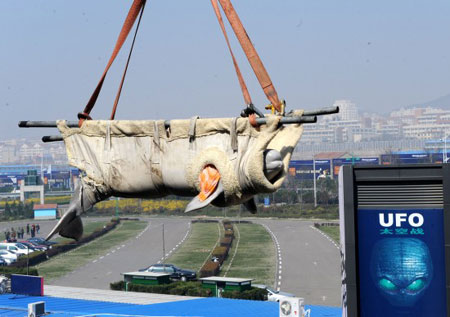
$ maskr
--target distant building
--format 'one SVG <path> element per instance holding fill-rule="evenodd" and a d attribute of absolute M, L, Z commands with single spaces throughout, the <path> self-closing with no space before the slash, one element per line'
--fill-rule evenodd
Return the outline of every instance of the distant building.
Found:
<path fill-rule="evenodd" d="M 58 208 L 57 204 L 35 204 L 33 207 L 34 215 L 34 219 L 38 220 L 42 220 L 55 219 L 58 215 Z"/>
<path fill-rule="evenodd" d="M 355 103 L 353 103 L 349 100 L 336 100 L 333 105 L 334 106 L 338 106 L 339 108 L 339 112 L 338 116 L 340 120 L 345 121 L 354 121 L 359 119 L 358 109 L 357 108 Z"/>

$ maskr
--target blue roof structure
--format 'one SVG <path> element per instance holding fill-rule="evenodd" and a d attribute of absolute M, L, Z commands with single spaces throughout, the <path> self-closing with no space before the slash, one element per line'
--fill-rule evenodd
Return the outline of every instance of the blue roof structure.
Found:
<path fill-rule="evenodd" d="M 131 316 L 135 317 L 154 316 L 186 316 L 223 317 L 233 316 L 237 317 L 244 316 L 279 317 L 279 312 L 278 303 L 256 301 L 213 298 L 205 298 L 165 303 L 144 305 L 82 300 L 53 297 L 46 296 L 38 297 L 20 295 L 6 294 L 0 296 L 0 315 L 5 316 L 24 316 L 27 310 L 28 304 L 39 301 L 45 301 L 46 307 L 46 312 L 51 313 L 46 316 L 107 316 L 112 317 L 117 316 L 124 317 Z M 340 308 L 335 307 L 313 306 L 307 306 L 306 308 L 311 310 L 311 317 L 336 317 L 340 316 L 341 312 Z"/>

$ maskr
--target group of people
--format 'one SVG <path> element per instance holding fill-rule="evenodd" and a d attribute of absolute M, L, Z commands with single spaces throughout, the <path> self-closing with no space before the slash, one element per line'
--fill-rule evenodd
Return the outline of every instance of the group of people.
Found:
<path fill-rule="evenodd" d="M 12 227 L 4 232 L 5 236 L 5 240 L 9 242 L 14 242 L 18 240 L 16 239 L 23 239 L 25 234 L 25 232 L 28 236 L 35 237 L 35 235 L 39 233 L 40 229 L 40 225 L 38 224 L 27 224 L 26 227 L 17 227 L 16 229 Z"/>

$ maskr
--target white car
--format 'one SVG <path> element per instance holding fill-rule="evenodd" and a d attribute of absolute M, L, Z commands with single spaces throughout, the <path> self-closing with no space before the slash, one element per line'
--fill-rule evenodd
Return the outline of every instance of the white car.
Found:
<path fill-rule="evenodd" d="M 4 259 L 8 265 L 12 263 L 12 262 L 16 262 L 18 257 L 16 253 L 6 250 L 0 250 L 0 257 Z"/>
<path fill-rule="evenodd" d="M 30 250 L 25 246 L 21 244 L 17 243 L 0 243 L 0 250 L 6 250 L 11 251 L 15 253 L 20 256 L 20 255 L 24 255 L 28 254 L 28 252 L 32 253 L 32 250 Z"/>
<path fill-rule="evenodd" d="M 295 297 L 295 295 L 290 293 L 285 292 L 277 291 L 268 286 L 260 284 L 252 284 L 253 287 L 255 287 L 267 290 L 268 301 L 278 302 L 284 297 Z"/>

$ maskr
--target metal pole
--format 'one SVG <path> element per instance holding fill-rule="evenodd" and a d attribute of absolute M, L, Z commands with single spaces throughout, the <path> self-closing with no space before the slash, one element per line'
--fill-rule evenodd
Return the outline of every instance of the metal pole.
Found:
<path fill-rule="evenodd" d="M 26 244 L 27 248 L 27 252 L 28 250 L 27 255 L 27 275 L 29 275 L 29 246 L 27 245 Z"/>
<path fill-rule="evenodd" d="M 447 134 L 444 134 L 444 153 L 442 153 L 442 163 L 447 163 Z"/>
<path fill-rule="evenodd" d="M 165 244 L 164 229 L 164 224 L 162 224 L 162 234 L 163 250 L 163 259 L 162 261 L 164 265 L 165 259 Z"/>
<path fill-rule="evenodd" d="M 118 218 L 119 218 L 119 200 L 117 196 L 116 198 L 115 213 L 115 217 Z"/>
<path fill-rule="evenodd" d="M 314 195 L 314 207 L 317 207 L 317 196 L 316 179 L 316 171 L 315 154 L 313 157 L 313 179 Z"/>

